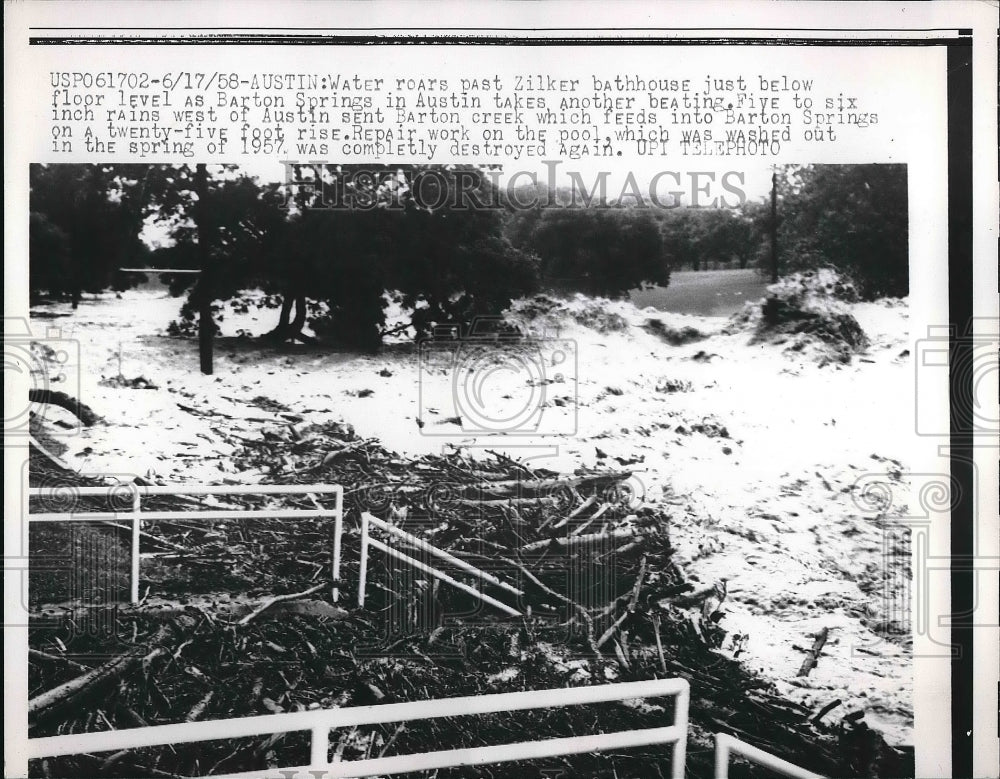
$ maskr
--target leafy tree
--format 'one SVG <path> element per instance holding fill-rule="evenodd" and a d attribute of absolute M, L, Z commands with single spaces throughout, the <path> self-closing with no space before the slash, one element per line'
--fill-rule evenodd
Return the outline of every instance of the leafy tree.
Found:
<path fill-rule="evenodd" d="M 120 288 L 131 280 L 122 278 L 116 270 L 124 264 L 141 263 L 147 249 L 139 237 L 144 214 L 140 181 L 130 175 L 127 166 L 78 164 L 36 165 L 30 167 L 29 286 L 32 294 L 46 292 L 58 296 L 70 296 L 75 308 L 83 292 L 99 292 L 114 285 Z"/>
<path fill-rule="evenodd" d="M 908 294 L 908 210 L 906 169 L 904 165 L 859 164 L 855 165 L 817 165 L 790 169 L 779 189 L 779 218 L 778 243 L 780 264 L 785 271 L 831 266 L 852 278 L 863 297 L 870 299 L 885 296 L 904 296 Z"/>
<path fill-rule="evenodd" d="M 29 218 L 29 282 L 31 293 L 46 291 L 50 294 L 60 297 L 72 291 L 72 273 L 69 236 L 43 212 L 31 210 Z"/>
<path fill-rule="evenodd" d="M 729 264 L 735 260 L 744 269 L 756 256 L 758 238 L 753 218 L 744 209 L 683 207 L 655 212 L 667 254 L 673 267 L 689 266 L 696 271 L 715 263 Z"/>
<path fill-rule="evenodd" d="M 499 313 L 516 296 L 532 291 L 537 284 L 534 258 L 502 239 L 503 217 L 501 199 L 482 169 L 470 166 L 411 166 L 387 167 L 326 165 L 297 168 L 290 197 L 294 213 L 288 221 L 285 244 L 290 261 L 280 267 L 286 298 L 309 296 L 326 302 L 330 313 L 313 326 L 344 344 L 368 350 L 377 348 L 385 331 L 385 291 L 399 291 L 403 305 L 413 310 L 411 323 L 419 336 L 438 323 L 466 324 L 477 315 Z"/>
<path fill-rule="evenodd" d="M 385 292 L 395 290 L 413 311 L 413 324 L 419 335 L 438 323 L 464 324 L 477 315 L 498 313 L 515 298 L 537 288 L 537 257 L 513 246 L 503 235 L 503 202 L 482 169 L 469 166 L 411 166 L 374 169 L 369 166 L 308 166 L 311 173 L 290 186 L 264 185 L 229 166 L 194 167 L 185 165 L 125 166 L 114 167 L 76 166 L 34 171 L 31 231 L 36 284 L 65 289 L 64 276 L 87 278 L 95 289 L 105 287 L 126 257 L 131 265 L 145 268 L 154 256 L 138 257 L 143 220 L 154 217 L 170 235 L 170 245 L 155 250 L 155 265 L 202 271 L 168 277 L 173 294 L 189 293 L 181 314 L 188 319 L 213 301 L 230 298 L 243 288 L 258 286 L 281 296 L 282 303 L 274 338 L 308 340 L 303 333 L 311 301 L 327 303 L 328 314 L 312 324 L 319 331 L 352 348 L 373 349 L 379 346 L 385 329 Z M 75 268 L 86 257 L 86 273 Z"/>
<path fill-rule="evenodd" d="M 242 288 L 269 285 L 286 235 L 284 199 L 277 185 L 261 185 L 256 179 L 240 174 L 236 166 L 212 166 L 210 177 L 207 165 L 202 175 L 197 166 L 180 165 L 134 166 L 142 176 L 147 215 L 153 215 L 167 228 L 172 244 L 155 251 L 155 266 L 199 270 L 200 274 L 165 274 L 173 295 L 190 291 L 181 311 L 182 319 L 192 320 L 197 312 L 217 300 L 231 299 Z M 210 317 L 207 308 L 203 316 Z"/>
<path fill-rule="evenodd" d="M 520 236 L 525 248 L 540 256 L 543 284 L 564 291 L 579 291 L 587 294 L 622 297 L 631 289 L 648 284 L 667 285 L 670 269 L 665 252 L 663 239 L 656 223 L 646 208 L 573 208 L 553 207 L 540 210 L 537 215 L 516 220 L 511 234 Z"/>

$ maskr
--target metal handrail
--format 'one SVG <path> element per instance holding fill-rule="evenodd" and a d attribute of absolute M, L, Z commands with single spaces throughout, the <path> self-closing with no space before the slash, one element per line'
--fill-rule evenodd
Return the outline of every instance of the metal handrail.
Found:
<path fill-rule="evenodd" d="M 338 583 L 340 574 L 341 543 L 343 519 L 343 486 L 326 484 L 310 485 L 141 485 L 132 483 L 112 485 L 104 487 L 76 487 L 61 485 L 28 488 L 28 496 L 37 498 L 55 494 L 62 498 L 61 491 L 65 490 L 76 497 L 93 497 L 120 498 L 130 494 L 131 508 L 125 511 L 77 511 L 28 513 L 28 522 L 100 522 L 116 520 L 129 520 L 131 524 L 130 599 L 133 604 L 139 601 L 140 530 L 142 521 L 177 520 L 211 520 L 244 519 L 265 517 L 278 519 L 299 518 L 333 518 L 335 522 L 331 566 L 333 585 L 332 596 L 335 603 L 339 597 Z M 141 502 L 143 497 L 162 495 L 305 495 L 310 494 L 333 494 L 337 501 L 334 509 L 212 509 L 208 510 L 142 511 Z"/>
<path fill-rule="evenodd" d="M 751 762 L 756 763 L 782 775 L 796 779 L 823 779 L 822 775 L 807 770 L 773 755 L 738 739 L 728 734 L 719 733 L 715 735 L 715 779 L 728 779 L 729 759 L 731 754 L 738 754 Z"/>
<path fill-rule="evenodd" d="M 227 775 L 227 779 L 263 779 L 270 776 L 291 779 L 297 774 L 322 778 L 370 776 L 430 769 L 534 759 L 672 742 L 671 779 L 684 779 L 690 687 L 686 679 L 677 678 L 429 700 L 359 707 L 305 711 L 201 722 L 172 724 L 133 729 L 28 739 L 29 759 L 75 754 L 108 752 L 174 744 L 249 737 L 304 730 L 311 731 L 310 765 L 287 768 L 272 768 Z M 330 761 L 330 730 L 337 728 L 580 705 L 668 695 L 676 697 L 673 724 L 669 726 L 578 736 L 342 762 Z"/>
<path fill-rule="evenodd" d="M 445 551 L 436 547 L 421 539 L 364 511 L 361 516 L 361 534 L 360 569 L 358 591 L 358 605 L 363 607 L 366 599 L 368 556 L 368 548 L 374 548 L 390 556 L 469 594 L 511 616 L 523 616 L 520 612 L 504 603 L 461 582 L 434 567 L 401 552 L 375 539 L 370 537 L 370 528 L 374 527 L 402 539 L 407 543 L 448 562 L 469 574 L 521 597 L 523 592 L 503 582 L 488 572 L 483 571 Z"/>

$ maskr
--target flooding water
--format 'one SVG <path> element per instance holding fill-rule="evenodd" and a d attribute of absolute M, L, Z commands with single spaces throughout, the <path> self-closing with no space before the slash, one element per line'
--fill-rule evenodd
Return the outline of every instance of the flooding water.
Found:
<path fill-rule="evenodd" d="M 669 287 L 656 287 L 644 290 L 634 290 L 630 295 L 631 302 L 640 307 L 650 306 L 663 311 L 694 315 L 728 317 L 741 309 L 745 303 L 763 297 L 767 284 L 756 269 L 738 270 L 678 271 L 672 272 Z"/>

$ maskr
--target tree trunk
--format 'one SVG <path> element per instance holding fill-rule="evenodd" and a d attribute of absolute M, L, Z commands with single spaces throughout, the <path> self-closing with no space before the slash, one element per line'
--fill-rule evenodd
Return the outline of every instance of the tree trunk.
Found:
<path fill-rule="evenodd" d="M 304 294 L 296 294 L 294 299 L 295 307 L 295 315 L 290 327 L 290 335 L 297 338 L 301 336 L 301 332 L 306 320 L 306 302 Z"/>
<path fill-rule="evenodd" d="M 199 313 L 199 343 L 200 365 L 203 374 L 209 375 L 213 374 L 213 353 L 214 325 L 211 314 L 212 292 L 212 280 L 210 276 L 209 257 L 209 231 L 207 221 L 207 169 L 205 163 L 199 163 L 196 168 L 195 189 L 198 196 L 198 202 L 194 211 L 198 237 L 198 247 L 201 271 L 198 283 Z"/>
<path fill-rule="evenodd" d="M 777 283 L 779 276 L 778 270 L 777 199 L 777 175 L 776 171 L 772 173 L 772 180 L 770 220 L 770 245 L 771 279 L 771 283 Z"/>
<path fill-rule="evenodd" d="M 268 334 L 278 340 L 283 340 L 286 336 L 289 330 L 290 316 L 293 303 L 293 297 L 290 293 L 286 292 L 283 296 L 281 309 L 278 324 L 276 328 Z"/>
<path fill-rule="evenodd" d="M 71 296 L 71 305 L 73 310 L 77 309 L 82 296 L 81 283 L 79 277 L 79 271 L 74 269 L 73 274 Z"/>
<path fill-rule="evenodd" d="M 265 335 L 280 342 L 290 339 L 298 340 L 304 343 L 316 343 L 315 339 L 302 333 L 302 329 L 305 324 L 307 311 L 305 295 L 297 291 L 286 291 L 283 295 L 282 305 L 278 324 L 275 329 Z M 293 304 L 295 308 L 294 320 L 291 317 Z"/>

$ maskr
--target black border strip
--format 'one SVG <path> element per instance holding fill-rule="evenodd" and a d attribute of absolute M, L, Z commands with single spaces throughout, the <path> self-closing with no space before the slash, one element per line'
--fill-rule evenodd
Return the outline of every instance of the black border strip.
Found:
<path fill-rule="evenodd" d="M 953 661 L 951 679 L 952 752 L 952 777 L 973 777 L 973 717 L 974 673 L 973 640 L 975 573 L 970 565 L 961 565 L 958 561 L 971 560 L 975 552 L 975 493 L 973 450 L 973 418 L 960 400 L 974 397 L 972 362 L 975 353 L 972 337 L 973 310 L 972 75 L 972 52 L 970 48 L 949 46 L 947 54 L 948 254 L 950 349 L 950 463 L 953 488 L 950 535 L 952 560 L 950 575 Z"/>
<path fill-rule="evenodd" d="M 667 31 L 732 32 L 736 31 L 781 32 L 845 32 L 856 38 L 858 33 L 873 32 L 897 32 L 908 33 L 931 32 L 946 32 L 972 36 L 972 28 L 866 28 L 760 27 L 720 28 L 706 27 L 608 27 L 599 29 L 592 27 L 477 27 L 471 26 L 451 27 L 447 26 L 413 27 L 392 28 L 399 32 L 433 31 L 490 32 L 515 31 L 554 32 L 597 32 L 642 31 L 646 32 Z M 228 30 L 239 30 L 256 34 L 275 33 L 281 31 L 311 31 L 315 33 L 322 31 L 343 31 L 356 32 L 389 30 L 385 26 L 375 27 L 321 27 L 317 26 L 279 27 L 214 26 L 210 27 L 188 26 L 142 26 L 126 27 L 117 26 L 30 26 L 28 30 L 74 30 L 81 31 L 116 30 L 120 32 L 147 30 L 165 31 Z"/>
<path fill-rule="evenodd" d="M 973 693 L 974 689 L 973 646 L 974 573 L 968 565 L 955 564 L 955 560 L 972 560 L 975 539 L 973 439 L 972 424 L 962 399 L 973 397 L 973 371 L 967 369 L 973 357 L 971 325 L 973 320 L 972 185 L 972 105 L 973 97 L 971 29 L 959 29 L 959 37 L 834 39 L 828 38 L 678 38 L 554 37 L 369 35 L 319 36 L 232 34 L 166 38 L 145 36 L 30 37 L 29 45 L 495 45 L 526 46 L 688 46 L 692 45 L 841 46 L 947 46 L 948 255 L 950 346 L 950 415 L 951 475 L 954 487 L 951 510 L 951 600 L 953 657 L 951 679 L 952 753 L 951 777 L 971 777 L 973 766 Z"/>
<path fill-rule="evenodd" d="M 29 38 L 29 46 L 113 45 L 118 46 L 151 45 L 270 45 L 321 46 L 404 45 L 586 46 L 701 46 L 705 45 L 828 46 L 971 46 L 971 37 L 927 38 L 879 38 L 829 39 L 802 37 L 776 39 L 763 37 L 747 38 L 716 37 L 676 38 L 627 37 L 607 38 L 567 37 L 522 37 L 479 35 L 420 36 L 408 35 L 273 35 L 232 33 L 223 35 L 154 36 L 38 36 Z"/>

